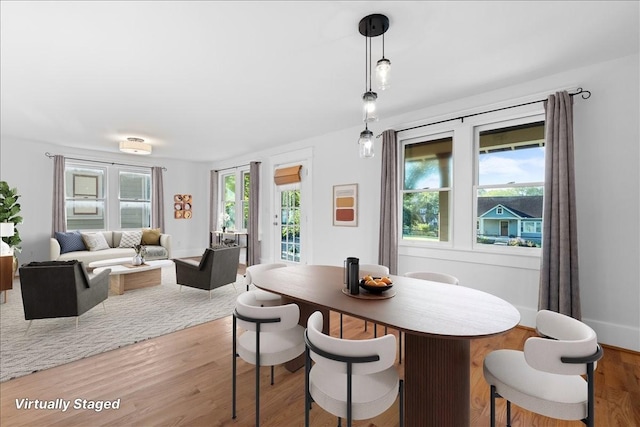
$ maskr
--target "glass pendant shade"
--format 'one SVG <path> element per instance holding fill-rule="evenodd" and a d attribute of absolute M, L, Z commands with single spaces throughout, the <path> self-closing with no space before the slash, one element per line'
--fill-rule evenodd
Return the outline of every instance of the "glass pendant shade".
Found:
<path fill-rule="evenodd" d="M 376 104 L 377 96 L 378 95 L 374 92 L 369 91 L 364 93 L 362 98 L 363 100 L 363 122 L 372 122 L 378 120 Z"/>
<path fill-rule="evenodd" d="M 365 127 L 365 130 L 361 132 L 360 137 L 358 142 L 359 146 L 359 153 L 361 158 L 370 158 L 374 156 L 373 133 Z"/>
<path fill-rule="evenodd" d="M 376 68 L 376 74 L 377 86 L 379 90 L 384 90 L 390 87 L 390 82 L 391 64 L 390 60 L 383 57 L 382 59 L 378 60 Z"/>

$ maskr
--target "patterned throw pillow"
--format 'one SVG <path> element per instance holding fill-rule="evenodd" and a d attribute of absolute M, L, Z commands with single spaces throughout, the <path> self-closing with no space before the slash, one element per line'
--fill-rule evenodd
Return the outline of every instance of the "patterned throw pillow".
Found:
<path fill-rule="evenodd" d="M 142 231 L 138 231 L 128 232 L 124 231 L 122 234 L 119 246 L 119 248 L 132 248 L 136 245 L 140 245 L 142 236 Z"/>
<path fill-rule="evenodd" d="M 81 234 L 79 231 L 75 231 L 71 232 L 55 232 L 55 237 L 58 241 L 60 245 L 60 253 L 62 254 L 75 251 L 83 251 L 87 250 Z"/>
<path fill-rule="evenodd" d="M 144 245 L 160 245 L 160 236 L 161 232 L 159 228 L 154 229 L 143 229 L 142 234 L 141 243 Z"/>
<path fill-rule="evenodd" d="M 87 248 L 91 251 L 96 251 L 108 249 L 110 248 L 103 234 L 98 232 L 99 233 L 81 233 L 82 237 Z"/>

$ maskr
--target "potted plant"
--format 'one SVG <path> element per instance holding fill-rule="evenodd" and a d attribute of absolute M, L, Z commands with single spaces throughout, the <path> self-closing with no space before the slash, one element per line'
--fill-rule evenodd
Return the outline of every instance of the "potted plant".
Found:
<path fill-rule="evenodd" d="M 21 207 L 18 201 L 19 195 L 16 188 L 10 188 L 6 181 L 0 181 L 0 222 L 5 223 L 13 223 L 14 225 L 13 235 L 11 236 L 2 237 L 2 241 L 9 245 L 9 247 L 13 249 L 14 255 L 14 274 L 17 263 L 16 253 L 19 253 L 21 249 L 20 245 L 21 239 L 16 226 L 24 221 L 20 214 Z"/>

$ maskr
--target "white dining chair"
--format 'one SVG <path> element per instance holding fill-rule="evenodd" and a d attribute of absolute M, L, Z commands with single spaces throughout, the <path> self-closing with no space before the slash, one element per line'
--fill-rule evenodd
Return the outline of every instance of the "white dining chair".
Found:
<path fill-rule="evenodd" d="M 246 286 L 246 290 L 250 291 L 250 285 L 254 284 L 255 278 L 264 272 L 274 269 L 287 267 L 287 264 L 283 263 L 267 263 L 263 264 L 258 264 L 247 267 L 244 276 L 244 282 Z M 280 296 L 276 294 L 259 289 L 255 289 L 256 293 L 256 299 L 262 302 L 263 305 L 280 305 L 282 301 Z"/>
<path fill-rule="evenodd" d="M 404 389 L 403 384 L 394 365 L 396 340 L 394 335 L 387 335 L 377 338 L 361 340 L 349 340 L 332 337 L 322 332 L 323 314 L 317 310 L 309 317 L 305 334 L 306 353 L 305 374 L 305 427 L 309 426 L 312 401 L 325 410 L 338 417 L 340 426 L 342 418 L 346 418 L 348 427 L 352 426 L 352 421 L 372 418 L 386 411 L 395 401 L 399 394 L 399 412 L 400 426 L 404 426 Z"/>
<path fill-rule="evenodd" d="M 435 272 L 429 271 L 416 271 L 404 273 L 404 276 L 418 279 L 450 284 L 454 285 L 458 285 L 459 281 L 457 277 L 451 275 L 446 273 Z"/>
<path fill-rule="evenodd" d="M 459 281 L 458 278 L 452 275 L 445 273 L 429 271 L 414 271 L 412 272 L 408 272 L 403 275 L 406 277 L 415 278 L 417 279 L 436 282 L 454 285 L 459 285 Z M 399 363 L 402 363 L 402 332 L 399 332 L 399 345 L 398 349 L 399 357 Z"/>
<path fill-rule="evenodd" d="M 359 266 L 360 276 L 363 277 L 365 273 L 370 275 L 374 277 L 382 277 L 390 275 L 390 271 L 387 266 L 376 264 L 360 264 Z M 374 337 L 377 337 L 377 326 L 378 325 L 374 324 Z M 368 327 L 368 323 L 366 320 L 364 323 L 364 329 L 366 332 Z M 387 329 L 385 326 L 385 334 L 387 333 Z M 342 333 L 340 337 L 342 338 Z M 342 322 L 342 316 L 341 319 Z"/>
<path fill-rule="evenodd" d="M 490 400 L 491 426 L 495 427 L 495 397 L 501 397 L 507 400 L 507 426 L 510 425 L 511 411 L 511 403 L 533 412 L 549 417 L 565 420 L 581 420 L 589 427 L 595 426 L 594 373 L 596 363 L 603 355 L 602 348 L 598 345 L 596 333 L 584 323 L 569 316 L 542 309 L 536 316 L 536 328 L 540 336 L 527 339 L 524 345 L 524 351 L 502 349 L 491 352 L 485 357 L 483 367 L 484 377 L 490 386 Z M 581 376 L 586 374 L 586 380 Z"/>
<path fill-rule="evenodd" d="M 237 357 L 256 366 L 255 373 L 255 426 L 259 426 L 260 402 L 260 366 L 271 366 L 271 384 L 274 384 L 274 366 L 290 361 L 301 355 L 305 351 L 304 336 L 304 327 L 298 324 L 300 313 L 299 307 L 295 304 L 290 304 L 275 306 L 262 306 L 260 301 L 256 297 L 257 291 L 249 291 L 239 295 L 236 301 L 236 307 L 233 313 L 232 368 L 232 391 L 233 395 L 232 404 L 232 418 L 236 419 L 236 385 Z M 245 331 L 237 338 L 237 326 Z"/>

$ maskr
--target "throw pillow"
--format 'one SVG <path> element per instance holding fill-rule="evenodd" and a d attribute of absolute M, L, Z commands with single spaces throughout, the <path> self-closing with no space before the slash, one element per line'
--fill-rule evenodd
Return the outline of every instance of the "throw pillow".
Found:
<path fill-rule="evenodd" d="M 143 229 L 142 232 L 141 244 L 146 245 L 160 245 L 160 236 L 161 232 L 159 228 L 154 229 Z"/>
<path fill-rule="evenodd" d="M 75 251 L 83 251 L 87 250 L 85 244 L 79 231 L 74 231 L 72 232 L 55 232 L 55 237 L 60 245 L 60 253 L 62 254 Z"/>
<path fill-rule="evenodd" d="M 98 232 L 99 233 L 81 233 L 85 244 L 89 251 L 96 251 L 108 249 L 110 248 L 103 234 Z"/>
<path fill-rule="evenodd" d="M 132 248 L 137 245 L 141 244 L 142 231 L 138 231 L 128 232 L 124 231 L 122 234 L 119 246 L 119 248 Z"/>

